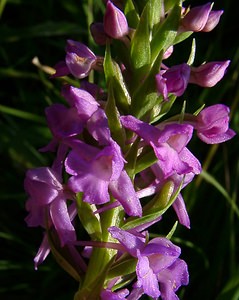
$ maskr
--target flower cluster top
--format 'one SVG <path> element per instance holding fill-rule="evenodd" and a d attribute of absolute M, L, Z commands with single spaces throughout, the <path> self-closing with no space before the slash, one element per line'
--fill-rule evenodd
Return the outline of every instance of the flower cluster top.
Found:
<path fill-rule="evenodd" d="M 222 79 L 230 61 L 206 62 L 199 66 L 193 66 L 195 51 L 193 46 L 188 61 L 171 66 L 164 64 L 167 58 L 176 54 L 176 46 L 197 31 L 210 32 L 218 23 L 223 11 L 214 11 L 211 3 L 196 7 L 184 7 L 180 0 L 150 1 L 129 1 L 105 1 L 105 13 L 102 21 L 91 24 L 90 30 L 95 43 L 106 49 L 104 57 L 98 56 L 80 41 L 67 40 L 65 59 L 56 64 L 52 78 L 70 76 L 79 79 L 80 87 L 63 83 L 61 94 L 64 100 L 47 107 L 45 112 L 48 126 L 52 134 L 52 140 L 40 151 L 51 151 L 56 155 L 51 165 L 28 170 L 24 184 L 29 197 L 25 206 L 29 213 L 26 219 L 28 226 L 41 226 L 45 233 L 42 243 L 34 260 L 36 270 L 51 251 L 59 263 L 72 277 L 81 283 L 74 299 L 138 299 L 144 294 L 156 299 L 172 300 L 178 298 L 175 294 L 179 287 L 188 284 L 189 278 L 186 262 L 180 258 L 181 249 L 170 241 L 174 229 L 166 236 L 159 235 L 155 238 L 150 238 L 149 231 L 150 226 L 162 220 L 165 212 L 172 205 L 179 223 L 190 229 L 190 221 L 181 191 L 188 184 L 201 172 L 201 164 L 188 147 L 194 132 L 202 142 L 209 144 L 222 143 L 232 138 L 236 134 L 229 126 L 229 108 L 221 103 L 204 108 L 199 108 L 195 114 L 186 113 L 184 109 L 173 117 L 169 112 L 177 98 L 183 95 L 189 84 L 195 84 L 204 87 L 212 87 Z M 105 79 L 105 86 L 100 86 L 88 78 L 92 72 L 97 72 Z"/>

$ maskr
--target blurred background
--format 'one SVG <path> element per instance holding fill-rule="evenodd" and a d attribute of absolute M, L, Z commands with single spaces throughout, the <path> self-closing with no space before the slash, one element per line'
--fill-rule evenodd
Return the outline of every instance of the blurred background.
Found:
<path fill-rule="evenodd" d="M 104 10 L 103 1 L 99 0 L 33 0 L 0 0 L 0 173 L 0 299 L 36 300 L 49 299 L 72 299 L 78 285 L 61 269 L 50 255 L 38 271 L 34 270 L 33 260 L 42 238 L 42 229 L 28 228 L 24 220 L 26 216 L 25 205 L 27 197 L 22 186 L 26 169 L 51 164 L 52 155 L 39 153 L 38 149 L 48 143 L 51 137 L 46 125 L 44 114 L 45 107 L 52 103 L 62 101 L 60 95 L 61 79 L 49 79 L 49 75 L 44 70 L 44 66 L 53 67 L 58 61 L 63 59 L 65 54 L 64 50 L 66 39 L 74 39 L 87 44 L 97 54 L 103 53 L 103 48 L 98 48 L 89 37 L 88 26 L 93 20 L 100 21 Z M 186 188 L 183 195 L 191 218 L 191 231 L 178 226 L 172 241 L 182 247 L 182 258 L 187 261 L 190 273 L 190 284 L 179 292 L 181 300 L 239 300 L 239 202 L 238 198 L 239 168 L 238 154 L 239 150 L 238 135 L 234 139 L 224 144 L 209 146 L 195 139 L 190 144 L 190 149 L 205 167 L 205 172 Z M 231 127 L 239 134 L 239 43 L 238 38 L 239 26 L 236 0 L 215 0 L 214 9 L 224 9 L 220 24 L 212 32 L 195 34 L 197 49 L 195 63 L 200 64 L 206 61 L 231 60 L 230 66 L 223 80 L 210 90 L 193 86 L 189 88 L 184 98 L 187 99 L 187 112 L 193 112 L 204 103 L 208 105 L 223 103 L 231 107 Z M 177 47 L 178 54 L 175 58 L 179 64 L 188 59 L 192 37 Z M 193 7 L 206 1 L 186 1 L 185 5 L 190 3 Z M 175 220 L 171 221 L 169 213 L 169 228 Z"/>

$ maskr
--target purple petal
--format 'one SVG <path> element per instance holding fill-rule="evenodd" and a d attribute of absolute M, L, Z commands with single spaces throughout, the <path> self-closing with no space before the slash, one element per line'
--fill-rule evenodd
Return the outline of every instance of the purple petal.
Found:
<path fill-rule="evenodd" d="M 220 20 L 220 18 L 224 11 L 222 10 L 219 10 L 215 11 L 210 11 L 207 22 L 202 31 L 205 32 L 209 32 L 211 31 L 216 27 Z"/>
<path fill-rule="evenodd" d="M 114 238 L 118 240 L 126 249 L 132 256 L 137 257 L 137 250 L 143 249 L 144 245 L 144 243 L 141 239 L 134 235 L 128 232 L 114 226 L 113 226 L 108 229 L 108 230 L 112 236 Z"/>
<path fill-rule="evenodd" d="M 54 66 L 55 72 L 51 77 L 52 78 L 65 76 L 69 74 L 70 74 L 70 72 L 65 62 L 66 61 L 61 61 L 59 62 Z"/>
<path fill-rule="evenodd" d="M 132 183 L 127 173 L 123 169 L 120 176 L 117 180 L 111 181 L 109 188 L 113 196 L 120 202 L 124 209 L 127 214 L 131 216 L 142 216 L 142 208 L 139 200 L 137 196 Z"/>
<path fill-rule="evenodd" d="M 99 299 L 106 300 L 124 300 L 124 299 L 126 300 L 126 296 L 130 293 L 129 292 L 127 289 L 123 289 L 119 291 L 115 292 L 109 291 L 111 290 L 105 290 L 105 289 L 101 291 L 100 297 L 102 297 Z"/>
<path fill-rule="evenodd" d="M 196 125 L 197 133 L 198 137 L 203 141 L 209 144 L 215 144 L 219 143 L 224 142 L 232 138 L 235 134 L 234 130 L 229 129 L 229 115 L 230 111 L 229 107 L 221 104 L 217 104 L 208 107 L 202 110 L 197 117 L 197 121 Z"/>
<path fill-rule="evenodd" d="M 201 134 L 203 133 L 198 133 L 198 137 L 204 142 L 208 144 L 218 144 L 229 140 L 235 136 L 237 134 L 232 129 L 228 129 L 228 131 L 224 133 L 220 134 L 211 135 Z"/>
<path fill-rule="evenodd" d="M 68 181 L 68 185 L 70 189 L 75 192 L 82 192 L 84 193 L 83 197 L 83 201 L 87 202 L 91 204 L 102 204 L 110 201 L 110 198 L 108 190 L 108 181 L 100 178 L 97 178 L 94 174 L 94 172 L 86 174 L 85 173 L 83 169 L 82 173 L 76 176 L 72 176 Z"/>
<path fill-rule="evenodd" d="M 199 6 L 194 7 L 189 10 L 189 11 L 182 20 L 182 26 L 188 31 L 192 31 L 197 32 L 203 30 L 203 29 L 207 22 L 211 8 L 211 3 L 207 3 L 207 4 Z"/>
<path fill-rule="evenodd" d="M 198 159 L 185 147 L 179 154 L 179 159 L 180 157 L 181 161 L 187 164 L 189 168 L 188 172 L 186 172 L 187 174 L 191 173 L 196 174 L 200 174 L 202 169 L 201 166 L 201 165 Z M 189 179 L 191 177 L 190 175 Z M 184 172 L 183 174 L 185 174 Z"/>
<path fill-rule="evenodd" d="M 220 61 L 210 62 L 203 64 L 198 67 L 191 67 L 190 79 L 189 82 L 192 83 L 196 84 L 203 87 L 212 87 L 214 86 L 223 78 L 227 68 L 229 66 L 230 62 L 229 60 L 225 61 Z"/>
<path fill-rule="evenodd" d="M 72 40 L 68 39 L 67 42 L 66 48 L 66 52 L 74 52 L 80 57 L 90 58 L 92 59 L 96 58 L 95 54 L 85 45 L 77 41 Z"/>
<path fill-rule="evenodd" d="M 138 262 L 136 268 L 137 279 L 138 281 L 137 285 L 142 287 L 144 291 L 144 293 L 151 297 L 156 298 L 160 296 L 160 292 L 158 286 L 158 281 L 156 276 L 153 272 L 149 265 L 149 262 L 147 257 L 143 256 L 139 256 L 138 258 Z"/>
<path fill-rule="evenodd" d="M 83 122 L 86 122 L 98 108 L 99 104 L 98 103 L 93 97 L 91 94 L 84 90 L 79 88 L 74 87 L 69 85 L 65 85 L 62 89 L 62 94 L 63 96 L 68 102 L 71 106 L 76 108 L 78 114 Z"/>
<path fill-rule="evenodd" d="M 86 46 L 82 43 L 71 40 L 67 40 L 66 53 L 66 59 L 65 57 L 66 64 L 71 74 L 77 78 L 83 78 L 87 76 L 91 70 L 96 61 L 96 57 L 92 51 Z"/>
<path fill-rule="evenodd" d="M 72 243 L 76 241 L 76 237 L 75 230 L 71 222 L 65 199 L 63 198 L 58 197 L 50 206 L 50 214 L 52 221 L 59 236 L 61 244 L 61 246 L 63 246 L 68 243 Z"/>
<path fill-rule="evenodd" d="M 38 268 L 38 265 L 42 263 L 46 258 L 50 252 L 50 248 L 47 237 L 47 235 L 45 232 L 44 237 L 37 253 L 34 259 L 35 266 L 35 270 L 39 269 Z"/>
<path fill-rule="evenodd" d="M 146 256 L 148 256 L 150 264 L 150 266 L 154 272 L 155 274 L 159 272 L 164 269 L 168 268 L 179 256 L 181 252 L 181 248 L 177 246 L 172 243 L 172 242 L 165 238 L 155 238 L 149 242 L 146 246 L 141 253 L 141 255 Z"/>
<path fill-rule="evenodd" d="M 76 109 L 74 108 L 68 108 L 61 104 L 56 103 L 47 108 L 46 109 L 45 111 L 48 125 L 54 137 L 58 139 L 66 138 L 72 136 L 76 135 L 81 133 L 83 129 L 83 123 L 78 114 Z"/>
<path fill-rule="evenodd" d="M 42 167 L 40 168 L 32 169 L 27 171 L 26 176 L 24 182 L 24 186 L 26 191 L 30 196 L 36 203 L 36 205 L 45 205 L 52 202 L 58 195 L 62 190 L 63 188 L 60 182 L 61 180 L 58 174 L 51 169 L 46 167 Z"/>
<path fill-rule="evenodd" d="M 41 205 L 38 205 L 35 199 L 31 199 L 28 199 L 25 206 L 27 211 L 29 212 L 28 216 L 25 219 L 25 221 L 29 227 L 35 227 L 40 226 L 45 227 L 45 221 L 46 211 L 45 206 Z"/>
<path fill-rule="evenodd" d="M 180 223 L 189 229 L 190 229 L 190 221 L 186 208 L 183 198 L 181 194 L 179 194 L 177 198 L 172 205 L 176 213 Z"/>
<path fill-rule="evenodd" d="M 169 268 L 162 271 L 158 274 L 157 275 L 158 280 L 160 284 L 160 288 L 162 295 L 161 294 L 162 299 L 167 300 L 177 300 L 179 299 L 175 293 L 179 288 L 182 285 L 187 285 L 189 282 L 189 277 L 187 265 L 183 260 L 179 259 L 177 259 Z"/>
<path fill-rule="evenodd" d="M 127 35 L 128 31 L 128 25 L 127 20 L 125 16 L 122 11 L 117 8 L 111 1 L 107 1 L 106 10 L 103 23 L 105 32 L 111 37 L 117 39 L 119 39 L 124 36 Z"/>
<path fill-rule="evenodd" d="M 65 58 L 68 69 L 73 76 L 80 79 L 88 76 L 96 60 L 94 57 L 94 59 L 90 58 L 80 57 L 75 53 L 71 53 L 69 51 L 66 55 L 66 58 Z"/>
<path fill-rule="evenodd" d="M 107 145 L 109 144 L 111 139 L 109 126 L 108 125 L 108 121 L 103 109 L 97 109 L 90 118 L 87 123 L 87 126 L 88 130 L 90 133 L 94 138 L 94 139 L 98 141 L 100 145 Z"/>

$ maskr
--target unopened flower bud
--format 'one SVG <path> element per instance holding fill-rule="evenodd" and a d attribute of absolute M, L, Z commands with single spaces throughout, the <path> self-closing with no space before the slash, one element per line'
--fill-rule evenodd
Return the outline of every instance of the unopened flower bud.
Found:
<path fill-rule="evenodd" d="M 230 62 L 229 60 L 225 61 L 221 61 L 205 63 L 198 67 L 192 67 L 191 70 L 189 82 L 192 83 L 196 84 L 203 87 L 212 87 L 218 83 L 223 77 L 228 66 Z"/>
<path fill-rule="evenodd" d="M 205 26 L 204 27 L 202 31 L 205 32 L 209 32 L 213 30 L 217 25 L 219 23 L 221 15 L 223 14 L 223 10 L 218 10 L 220 11 L 211 11 L 209 15 L 208 19 Z"/>
<path fill-rule="evenodd" d="M 185 31 L 193 31 L 195 32 L 202 31 L 207 22 L 211 8 L 211 3 L 207 3 L 207 4 L 200 6 L 195 7 L 191 9 L 190 10 L 184 17 L 181 22 L 181 24 Z"/>
<path fill-rule="evenodd" d="M 104 17 L 104 30 L 110 37 L 115 39 L 119 39 L 128 34 L 128 25 L 127 20 L 123 12 L 116 7 L 111 1 L 108 1 L 106 7 L 106 11 Z"/>
<path fill-rule="evenodd" d="M 95 22 L 90 25 L 90 31 L 93 38 L 96 44 L 101 45 L 105 45 L 107 40 L 107 36 L 104 30 L 104 26 L 103 23 L 97 22 Z"/>
<path fill-rule="evenodd" d="M 189 80 L 190 72 L 190 66 L 185 63 L 178 65 L 172 67 L 165 71 L 165 70 L 156 75 L 156 83 L 157 89 L 159 94 L 163 95 L 163 97 L 166 101 L 169 92 L 177 96 L 181 96 L 184 92 L 187 86 Z"/>
<path fill-rule="evenodd" d="M 116 6 L 123 10 L 124 4 L 123 5 L 124 0 L 111 0 L 112 3 Z M 108 0 L 104 0 L 105 4 L 107 4 Z"/>
<path fill-rule="evenodd" d="M 216 144 L 224 142 L 232 138 L 236 134 L 233 130 L 229 128 L 229 116 L 230 108 L 222 104 L 215 104 L 204 109 L 200 112 L 196 118 L 197 119 L 195 128 L 197 132 L 198 137 L 203 141 L 208 144 Z"/>

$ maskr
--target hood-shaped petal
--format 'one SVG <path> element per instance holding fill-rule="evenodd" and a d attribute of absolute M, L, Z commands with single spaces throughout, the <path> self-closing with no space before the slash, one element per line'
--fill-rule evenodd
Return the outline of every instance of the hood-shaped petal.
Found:
<path fill-rule="evenodd" d="M 50 168 L 46 167 L 39 167 L 41 168 L 32 169 L 28 170 L 24 182 L 24 186 L 26 191 L 30 196 L 36 203 L 36 205 L 44 205 L 50 203 L 62 192 L 63 188 L 61 183 L 61 179 L 55 171 Z"/>
<path fill-rule="evenodd" d="M 78 88 L 68 85 L 64 85 L 62 89 L 62 93 L 63 97 L 67 100 L 70 105 L 71 106 L 76 108 L 78 114 L 83 122 L 86 122 L 98 108 L 99 106 L 98 102 L 97 102 L 91 94 L 86 91 L 82 89 Z"/>
<path fill-rule="evenodd" d="M 76 135 L 81 133 L 83 129 L 83 123 L 80 117 L 77 112 L 76 108 L 72 107 L 73 108 L 68 108 L 63 105 L 64 104 L 55 103 L 45 109 L 45 112 L 47 120 L 48 125 L 54 137 L 58 139 L 61 139 Z"/>

